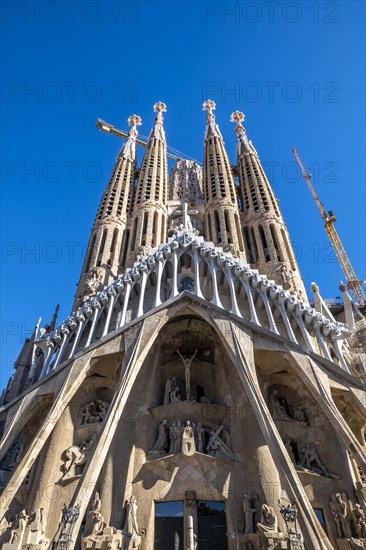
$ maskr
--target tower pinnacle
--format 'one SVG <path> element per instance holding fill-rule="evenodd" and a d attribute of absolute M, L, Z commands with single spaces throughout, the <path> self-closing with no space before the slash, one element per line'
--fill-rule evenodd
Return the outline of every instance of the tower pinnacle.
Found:
<path fill-rule="evenodd" d="M 137 126 L 140 126 L 142 123 L 141 117 L 133 113 L 127 120 L 128 124 L 131 128 L 128 133 L 128 138 L 122 147 L 119 156 L 123 158 L 128 158 L 132 160 L 136 160 L 136 139 L 138 135 Z"/>
<path fill-rule="evenodd" d="M 163 126 L 164 117 L 162 113 L 167 111 L 167 105 L 160 101 L 154 104 L 153 109 L 156 114 L 154 120 L 154 125 L 151 131 L 139 172 L 138 180 L 133 199 L 132 214 L 126 236 L 124 248 L 126 253 L 127 265 L 132 265 L 138 256 L 148 254 L 151 248 L 155 247 L 164 241 L 166 237 L 168 186 L 168 174 L 166 144 L 165 132 Z"/>
<path fill-rule="evenodd" d="M 202 107 L 206 112 L 206 127 L 204 141 L 203 190 L 206 204 L 205 209 L 205 222 L 207 238 L 219 246 L 222 246 L 224 250 L 245 259 L 243 239 L 241 232 L 236 188 L 231 167 L 224 143 L 213 113 L 216 108 L 215 102 L 211 100 L 206 100 Z"/>
<path fill-rule="evenodd" d="M 272 189 L 261 164 L 258 155 L 243 126 L 245 115 L 241 111 L 236 111 L 231 114 L 230 121 L 235 123 L 235 132 L 237 136 L 237 162 L 242 200 L 243 220 L 243 230 L 245 246 L 249 263 L 275 281 L 286 289 L 298 293 L 303 299 L 306 295 L 288 233 L 287 229 Z"/>

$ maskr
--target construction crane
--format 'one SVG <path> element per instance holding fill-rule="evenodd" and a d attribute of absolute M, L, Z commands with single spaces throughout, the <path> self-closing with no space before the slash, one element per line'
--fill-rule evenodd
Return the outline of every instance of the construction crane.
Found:
<path fill-rule="evenodd" d="M 116 128 L 112 125 L 98 118 L 97 121 L 96 128 L 103 132 L 112 134 L 125 139 L 129 137 L 127 132 L 125 132 Z M 176 161 L 181 160 L 187 157 L 187 155 L 181 154 L 183 156 L 178 156 L 167 151 L 167 157 Z M 140 146 L 146 148 L 148 143 L 140 139 L 136 139 L 136 143 Z M 191 160 L 199 164 L 198 162 L 193 159 L 187 159 Z M 180 153 L 178 150 L 174 152 Z"/>
<path fill-rule="evenodd" d="M 292 148 L 292 152 L 299 167 L 303 177 L 319 210 L 324 222 L 324 227 L 333 248 L 334 252 L 347 281 L 347 287 L 351 292 L 356 302 L 360 305 L 366 305 L 366 296 L 362 286 L 364 282 L 358 279 L 335 228 L 334 223 L 336 219 L 333 212 L 329 211 L 327 214 L 311 182 L 311 176 L 305 169 L 298 153 L 295 148 Z"/>

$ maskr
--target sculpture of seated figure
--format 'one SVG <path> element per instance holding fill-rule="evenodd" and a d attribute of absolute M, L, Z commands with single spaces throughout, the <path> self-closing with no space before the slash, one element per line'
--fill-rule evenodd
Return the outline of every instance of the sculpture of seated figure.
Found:
<path fill-rule="evenodd" d="M 278 521 L 273 508 L 267 504 L 263 504 L 261 508 L 261 515 L 260 522 L 257 523 L 257 531 L 260 533 L 273 533 L 278 532 Z"/>

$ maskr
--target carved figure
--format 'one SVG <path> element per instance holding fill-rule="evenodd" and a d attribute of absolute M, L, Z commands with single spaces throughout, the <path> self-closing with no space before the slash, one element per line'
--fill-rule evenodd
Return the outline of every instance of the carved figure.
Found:
<path fill-rule="evenodd" d="M 196 449 L 193 429 L 191 425 L 189 420 L 187 420 L 186 425 L 183 430 L 182 441 L 182 451 L 186 456 L 190 456 L 194 454 Z"/>
<path fill-rule="evenodd" d="M 193 354 L 189 359 L 188 355 L 185 359 L 182 355 L 178 349 L 177 352 L 182 360 L 184 365 L 185 371 L 186 396 L 186 400 L 190 400 L 191 393 L 190 378 L 190 371 L 192 362 L 198 352 L 197 348 Z"/>
<path fill-rule="evenodd" d="M 199 452 L 203 453 L 204 451 L 204 445 L 205 431 L 202 425 L 202 423 L 198 423 L 196 427 L 196 447 L 198 451 Z"/>
<path fill-rule="evenodd" d="M 87 454 L 88 452 L 94 444 L 94 442 L 96 435 L 94 434 L 90 440 L 85 440 L 78 446 L 75 445 L 71 446 L 64 451 L 63 456 L 64 463 L 62 466 L 62 470 L 64 474 L 60 481 L 62 482 L 69 481 L 80 476 L 81 475 L 76 473 L 76 467 L 81 466 L 85 464 L 87 459 Z"/>
<path fill-rule="evenodd" d="M 108 411 L 109 404 L 99 399 L 95 399 L 97 400 L 85 405 L 82 415 L 84 418 L 84 424 L 99 423 L 103 421 Z"/>
<path fill-rule="evenodd" d="M 296 406 L 294 409 L 294 415 L 293 413 L 294 420 L 302 424 L 307 424 L 307 422 L 304 410 L 299 406 Z"/>
<path fill-rule="evenodd" d="M 256 510 L 252 506 L 250 498 L 248 495 L 244 494 L 243 501 L 243 505 L 242 503 L 243 509 L 245 527 L 244 534 L 250 534 L 254 533 L 253 524 L 253 516 Z"/>
<path fill-rule="evenodd" d="M 303 458 L 301 463 L 303 467 L 307 469 L 312 470 L 317 473 L 320 473 L 326 476 L 329 476 L 329 473 L 321 462 L 316 449 L 315 445 L 309 442 L 305 447 L 300 450 L 303 454 Z"/>
<path fill-rule="evenodd" d="M 346 501 L 342 497 L 341 493 L 334 493 L 331 495 L 330 506 L 331 512 L 333 517 L 336 524 L 337 532 L 339 538 L 347 538 L 349 535 L 349 526 L 347 505 Z"/>
<path fill-rule="evenodd" d="M 90 295 L 95 295 L 97 291 L 100 287 L 103 281 L 103 275 L 102 271 L 97 269 L 98 268 L 93 268 L 88 272 L 88 277 L 85 284 L 87 290 L 89 291 Z"/>
<path fill-rule="evenodd" d="M 165 451 L 167 446 L 168 441 L 167 426 L 167 419 L 163 419 L 163 420 L 159 426 L 158 435 L 156 442 L 153 447 L 152 451 Z"/>
<path fill-rule="evenodd" d="M 123 536 L 123 549 L 138 548 L 141 542 L 141 537 L 144 533 L 144 530 L 139 530 L 137 520 L 137 507 L 138 501 L 136 497 L 132 495 L 129 500 L 125 500 L 125 505 L 126 515 L 124 525 L 122 530 Z"/>
<path fill-rule="evenodd" d="M 11 526 L 11 532 L 10 543 L 17 543 L 17 542 L 21 543 L 23 538 L 28 521 L 29 518 L 24 509 L 16 515 L 14 520 Z"/>
<path fill-rule="evenodd" d="M 366 529 L 365 514 L 361 508 L 360 504 L 356 503 L 354 508 L 352 512 L 352 518 L 354 522 L 355 528 L 357 535 L 358 538 L 366 538 Z"/>
<path fill-rule="evenodd" d="M 272 411 L 273 417 L 276 420 L 284 420 L 290 422 L 296 423 L 302 425 L 307 425 L 307 423 L 304 411 L 302 410 L 300 406 L 296 406 L 294 411 L 294 415 L 292 417 L 288 410 L 287 402 L 285 398 L 280 396 L 277 390 L 274 390 L 271 395 L 269 399 Z"/>
<path fill-rule="evenodd" d="M 97 491 L 94 498 L 93 506 L 89 512 L 87 517 L 84 536 L 98 535 L 102 533 L 107 524 L 104 520 L 103 516 L 101 512 L 101 500 Z"/>
<path fill-rule="evenodd" d="M 278 532 L 278 521 L 273 508 L 267 504 L 263 504 L 261 508 L 261 517 L 260 522 L 257 523 L 257 528 L 258 532 L 262 533 L 267 532 Z"/>
<path fill-rule="evenodd" d="M 211 429 L 209 441 L 206 450 L 208 454 L 215 457 L 215 458 L 228 459 L 236 460 L 236 457 L 219 436 L 220 432 L 224 429 L 222 425 L 215 429 Z"/>
<path fill-rule="evenodd" d="M 44 532 L 44 527 L 43 508 L 39 508 L 31 515 L 28 523 L 28 527 L 29 533 L 27 543 L 30 544 L 35 544 L 35 545 L 39 544 L 42 540 Z"/>

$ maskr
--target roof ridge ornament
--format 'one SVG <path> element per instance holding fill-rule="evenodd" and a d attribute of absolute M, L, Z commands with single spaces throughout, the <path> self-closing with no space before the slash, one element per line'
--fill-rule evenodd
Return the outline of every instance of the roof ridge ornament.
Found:
<path fill-rule="evenodd" d="M 125 143 L 122 148 L 120 153 L 124 158 L 128 158 L 135 161 L 136 155 L 136 140 L 138 135 L 137 126 L 140 126 L 142 124 L 142 120 L 139 115 L 133 114 L 127 120 L 128 124 L 131 128 L 128 133 L 128 137 Z"/>

